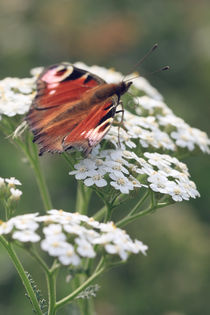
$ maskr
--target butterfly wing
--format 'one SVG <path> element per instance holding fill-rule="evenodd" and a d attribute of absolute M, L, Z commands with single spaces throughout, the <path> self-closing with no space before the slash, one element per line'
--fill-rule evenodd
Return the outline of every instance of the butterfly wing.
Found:
<path fill-rule="evenodd" d="M 49 108 L 61 106 L 72 101 L 79 100 L 83 94 L 87 91 L 100 84 L 105 83 L 101 78 L 86 71 L 75 67 L 73 65 L 66 63 L 62 63 L 60 64 L 51 66 L 43 71 L 40 75 L 37 80 L 37 93 L 32 105 L 32 108 L 41 109 L 49 109 Z"/>
<path fill-rule="evenodd" d="M 99 102 L 93 106 L 89 106 L 85 101 L 86 93 L 105 83 L 102 79 L 84 70 L 76 68 L 69 64 L 63 63 L 63 64 L 52 66 L 42 72 L 37 81 L 37 92 L 31 108 L 26 118 L 34 135 L 34 141 L 40 145 L 40 155 L 46 151 L 51 152 L 62 152 L 72 147 L 81 147 L 87 155 L 91 150 L 103 137 L 108 130 L 112 119 L 115 113 L 117 98 L 113 97 L 108 97 L 104 102 Z"/>
<path fill-rule="evenodd" d="M 89 154 L 94 146 L 98 144 L 108 131 L 110 129 L 116 110 L 117 101 L 117 97 L 111 97 L 106 99 L 106 101 L 99 103 L 92 108 L 88 114 L 81 123 L 80 123 L 64 138 L 62 143 L 64 150 L 66 150 L 72 147 L 81 147 L 85 155 Z"/>

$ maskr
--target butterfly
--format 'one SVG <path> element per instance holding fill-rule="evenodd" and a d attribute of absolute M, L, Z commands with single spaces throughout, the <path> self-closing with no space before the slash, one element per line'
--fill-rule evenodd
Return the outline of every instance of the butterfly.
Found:
<path fill-rule="evenodd" d="M 127 92 L 132 82 L 107 83 L 101 78 L 85 70 L 78 68 L 71 64 L 67 63 L 60 63 L 46 68 L 39 76 L 36 83 L 36 93 L 29 112 L 26 117 L 29 127 L 34 136 L 33 142 L 36 142 L 40 147 L 39 156 L 46 152 L 56 152 L 60 153 L 73 148 L 78 148 L 82 150 L 86 156 L 90 153 L 93 148 L 101 141 L 110 128 L 122 95 Z"/>

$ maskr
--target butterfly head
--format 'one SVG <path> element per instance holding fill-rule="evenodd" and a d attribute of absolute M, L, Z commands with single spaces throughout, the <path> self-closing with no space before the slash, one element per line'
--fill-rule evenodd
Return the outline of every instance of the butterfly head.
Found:
<path fill-rule="evenodd" d="M 119 97 L 127 92 L 129 88 L 132 84 L 131 80 L 130 82 L 121 81 L 123 82 L 120 82 L 118 86 L 118 90 L 116 94 L 119 96 L 117 97 Z"/>

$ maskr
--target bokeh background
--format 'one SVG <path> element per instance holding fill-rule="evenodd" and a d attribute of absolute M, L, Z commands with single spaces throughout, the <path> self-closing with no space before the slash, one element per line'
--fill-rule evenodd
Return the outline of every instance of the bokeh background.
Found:
<path fill-rule="evenodd" d="M 210 133 L 210 0 L 109 0 L 103 1 L 83 0 L 0 0 L 0 79 L 8 76 L 27 77 L 31 68 L 42 65 L 46 66 L 61 61 L 74 62 L 80 60 L 90 65 L 94 64 L 114 68 L 126 74 L 154 43 L 159 42 L 159 49 L 142 64 L 138 70 L 143 75 L 163 94 L 167 104 L 189 124 Z M 210 233 L 210 168 L 209 157 L 207 156 L 191 157 L 186 161 L 201 194 L 201 198 L 163 209 L 152 215 L 143 218 L 128 228 L 132 237 L 142 239 L 150 247 L 147 258 L 142 256 L 132 257 L 127 264 L 104 275 L 98 282 L 101 286 L 96 300 L 97 314 L 104 315 L 205 315 L 210 314 L 210 247 L 209 243 Z M 42 205 L 31 169 L 23 162 L 21 153 L 0 135 L 0 176 L 5 177 L 16 176 L 23 184 L 23 196 L 19 209 L 21 213 L 41 210 Z M 32 314 L 31 307 L 27 297 L 23 297 L 24 291 L 20 281 L 4 250 L 0 247 L 0 314 L 9 315 L 16 314 L 27 315 Z M 68 176 L 68 169 L 61 157 L 45 155 L 42 160 L 55 207 L 74 210 L 76 182 Z M 37 281 L 45 294 L 42 272 L 26 253 L 20 250 L 19 255 L 25 263 L 25 267 Z M 170 65 L 171 70 L 165 73 L 149 74 L 164 65 Z M 73 309 L 67 308 L 59 314 L 76 314 Z M 66 285 L 62 277 L 59 285 L 61 292 Z"/>

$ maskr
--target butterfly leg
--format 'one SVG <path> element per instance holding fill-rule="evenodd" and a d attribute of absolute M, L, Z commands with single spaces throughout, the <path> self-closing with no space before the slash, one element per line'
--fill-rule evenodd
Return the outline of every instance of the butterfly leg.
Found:
<path fill-rule="evenodd" d="M 120 138 L 120 127 L 124 126 L 123 125 L 124 117 L 124 106 L 122 102 L 119 102 L 119 105 L 121 105 L 122 109 L 115 112 L 118 113 L 122 113 L 121 118 L 121 120 L 118 124 L 118 146 L 121 147 Z"/>

